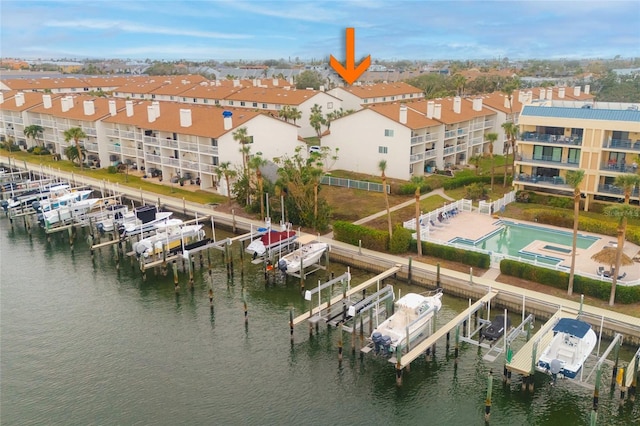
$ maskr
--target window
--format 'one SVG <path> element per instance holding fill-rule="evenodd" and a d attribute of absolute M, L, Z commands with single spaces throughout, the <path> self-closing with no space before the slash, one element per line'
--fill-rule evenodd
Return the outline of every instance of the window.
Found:
<path fill-rule="evenodd" d="M 156 97 L 155 93 L 154 95 L 153 93 L 151 96 L 152 99 L 155 99 Z"/>
<path fill-rule="evenodd" d="M 534 147 L 533 159 L 536 160 L 551 161 L 556 162 L 560 162 L 562 157 L 562 147 L 538 146 L 540 145 Z"/>
<path fill-rule="evenodd" d="M 385 129 L 385 134 L 384 132 L 385 137 L 393 137 L 394 135 L 394 130 L 392 129 Z"/>
<path fill-rule="evenodd" d="M 170 100 L 173 101 L 174 100 L 174 96 L 170 96 Z"/>
<path fill-rule="evenodd" d="M 367 104 L 368 103 L 368 99 L 364 99 L 364 102 L 362 103 Z"/>
<path fill-rule="evenodd" d="M 380 154 L 387 154 L 388 152 L 388 147 L 384 146 L 379 146 L 378 149 Z"/>
<path fill-rule="evenodd" d="M 215 100 L 214 104 L 215 102 L 215 105 L 220 105 L 220 101 L 219 100 Z"/>
<path fill-rule="evenodd" d="M 234 101 L 230 100 L 228 101 L 230 106 L 233 106 L 234 105 Z"/>
<path fill-rule="evenodd" d="M 215 156 L 214 155 L 212 162 L 212 163 L 214 166 L 218 166 L 219 164 L 219 157 Z"/>
<path fill-rule="evenodd" d="M 186 100 L 186 97 L 183 97 L 182 100 L 184 102 L 186 102 L 187 98 Z"/>
<path fill-rule="evenodd" d="M 406 96 L 404 93 L 402 96 L 402 99 L 405 99 L 406 97 Z"/>
<path fill-rule="evenodd" d="M 391 101 L 395 100 L 395 96 L 392 96 L 391 99 Z"/>
<path fill-rule="evenodd" d="M 241 101 L 240 104 L 240 106 L 245 106 L 245 101 Z"/>
<path fill-rule="evenodd" d="M 327 109 L 333 109 L 333 102 L 328 102 L 327 105 Z"/>
<path fill-rule="evenodd" d="M 140 94 L 139 96 L 141 99 L 144 98 L 144 94 Z"/>
<path fill-rule="evenodd" d="M 255 109 L 256 108 L 258 107 L 258 103 L 257 102 L 253 102 L 252 105 Z"/>
<path fill-rule="evenodd" d="M 215 147 L 219 146 L 218 145 L 218 140 L 215 138 L 211 138 L 211 145 Z"/>
<path fill-rule="evenodd" d="M 568 154 L 568 163 L 573 164 L 579 164 L 581 150 L 580 149 L 570 148 Z"/>
<path fill-rule="evenodd" d="M 267 109 L 268 108 L 268 104 L 264 103 L 262 104 L 262 108 Z"/>
<path fill-rule="evenodd" d="M 281 110 L 282 106 L 278 104 L 276 104 L 275 107 L 276 110 Z"/>
<path fill-rule="evenodd" d="M 208 99 L 204 99 L 203 102 L 204 104 L 208 104 Z"/>

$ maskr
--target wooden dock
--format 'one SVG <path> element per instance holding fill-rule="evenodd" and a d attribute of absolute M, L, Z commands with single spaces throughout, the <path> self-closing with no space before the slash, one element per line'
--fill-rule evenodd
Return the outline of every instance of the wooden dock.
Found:
<path fill-rule="evenodd" d="M 427 349 L 431 348 L 439 339 L 443 337 L 461 323 L 469 319 L 470 315 L 479 309 L 485 304 L 490 302 L 499 292 L 496 290 L 492 290 L 442 327 L 438 329 L 431 335 L 421 342 L 417 344 L 407 353 L 402 355 L 399 363 L 393 356 L 388 360 L 394 363 L 400 369 L 407 367 L 414 360 L 425 353 Z"/>
<path fill-rule="evenodd" d="M 536 334 L 529 339 L 525 344 L 512 358 L 506 365 L 507 370 L 513 372 L 526 376 L 533 374 L 536 366 L 541 354 L 550 343 L 553 338 L 553 328 L 561 318 L 576 318 L 579 312 L 561 308 L 544 324 Z M 535 357 L 534 354 L 534 347 L 535 349 Z"/>

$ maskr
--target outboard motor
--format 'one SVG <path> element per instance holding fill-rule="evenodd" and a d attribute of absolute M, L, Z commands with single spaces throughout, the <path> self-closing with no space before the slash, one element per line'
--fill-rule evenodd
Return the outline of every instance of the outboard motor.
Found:
<path fill-rule="evenodd" d="M 8 210 L 9 202 L 7 200 L 3 200 L 1 201 L 0 202 L 0 206 L 6 213 Z"/>
<path fill-rule="evenodd" d="M 287 263 L 285 260 L 281 259 L 278 263 L 278 269 L 283 272 L 286 272 L 287 270 Z"/>
<path fill-rule="evenodd" d="M 391 346 L 392 340 L 390 336 L 385 335 L 381 337 L 382 342 L 382 346 L 384 350 L 385 355 L 387 355 L 391 354 Z"/>
<path fill-rule="evenodd" d="M 381 333 L 376 331 L 372 335 L 372 341 L 374 345 L 375 354 L 378 354 L 380 350 L 381 346 L 382 335 Z"/>
<path fill-rule="evenodd" d="M 104 225 L 101 223 L 97 223 L 96 226 L 96 228 L 101 236 L 104 236 L 105 232 L 104 229 Z"/>

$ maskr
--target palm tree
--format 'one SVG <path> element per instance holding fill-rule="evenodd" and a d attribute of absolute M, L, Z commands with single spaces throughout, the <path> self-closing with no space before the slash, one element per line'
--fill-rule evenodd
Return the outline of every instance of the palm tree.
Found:
<path fill-rule="evenodd" d="M 231 162 L 227 161 L 220 164 L 215 168 L 215 173 L 219 181 L 223 176 L 226 182 L 228 194 L 228 200 L 230 204 L 232 198 L 231 196 L 230 179 L 237 177 L 237 172 L 231 168 Z"/>
<path fill-rule="evenodd" d="M 32 138 L 37 145 L 38 143 L 37 138 L 44 133 L 44 129 L 42 126 L 34 124 L 35 125 L 30 125 L 24 128 L 23 133 L 25 137 Z"/>
<path fill-rule="evenodd" d="M 263 177 L 260 168 L 266 165 L 267 161 L 261 157 L 261 153 L 260 152 L 253 156 L 250 160 L 249 164 L 251 169 L 255 170 L 258 191 L 260 199 L 260 203 L 261 217 L 264 218 L 265 216 L 264 195 L 263 192 Z"/>
<path fill-rule="evenodd" d="M 451 81 L 454 86 L 456 90 L 456 95 L 461 96 L 464 92 L 464 88 L 466 83 L 466 79 L 463 75 L 459 74 L 454 74 L 451 79 Z"/>
<path fill-rule="evenodd" d="M 615 269 L 613 270 L 611 275 L 612 279 L 609 305 L 613 306 L 615 302 L 615 298 L 617 281 L 622 259 L 623 249 L 625 238 L 628 217 L 633 217 L 637 216 L 637 209 L 626 204 L 621 206 L 616 205 L 605 208 L 604 213 L 610 216 L 614 216 L 619 217 L 617 232 L 617 243 L 615 261 Z"/>
<path fill-rule="evenodd" d="M 473 155 L 469 160 L 470 163 L 474 165 L 475 169 L 475 174 L 478 175 L 479 173 L 480 165 L 482 160 L 482 156 L 480 155 Z"/>
<path fill-rule="evenodd" d="M 633 191 L 636 186 L 640 185 L 640 176 L 636 174 L 626 174 L 616 177 L 614 183 L 615 186 L 623 188 L 624 198 L 624 204 L 628 205 L 630 201 L 630 197 Z"/>
<path fill-rule="evenodd" d="M 311 113 L 309 119 L 310 124 L 316 132 L 319 142 L 322 136 L 322 126 L 326 124 L 326 119 L 322 113 L 322 108 L 319 104 L 315 104 L 311 109 Z"/>
<path fill-rule="evenodd" d="M 574 190 L 574 213 L 573 234 L 571 258 L 571 263 L 568 287 L 568 295 L 572 295 L 575 269 L 575 261 L 577 242 L 577 236 L 579 217 L 579 210 L 581 195 L 580 185 L 584 177 L 584 170 L 571 170 L 567 172 L 566 177 L 567 184 L 571 186 Z"/>
<path fill-rule="evenodd" d="M 302 112 L 297 109 L 298 108 L 292 107 L 289 112 L 289 118 L 293 120 L 293 124 L 295 125 L 297 120 L 301 119 L 302 115 Z"/>
<path fill-rule="evenodd" d="M 65 142 L 70 142 L 72 139 L 75 143 L 81 170 L 82 168 L 82 153 L 83 151 L 80 146 L 79 140 L 87 138 L 86 133 L 79 127 L 72 127 L 65 131 L 64 132 L 64 136 Z"/>
<path fill-rule="evenodd" d="M 511 122 L 506 122 L 501 125 L 504 130 L 506 136 L 509 140 L 509 144 L 507 146 L 506 154 L 508 158 L 509 152 L 509 145 L 513 154 L 511 164 L 511 175 L 514 176 L 515 174 L 515 158 L 516 154 L 515 149 L 516 143 L 516 139 L 518 135 L 518 127 L 515 123 Z M 505 167 L 505 174 L 504 179 L 503 186 L 506 187 L 507 178 L 506 169 Z"/>
<path fill-rule="evenodd" d="M 239 151 L 242 155 L 243 173 L 246 177 L 247 173 L 247 164 L 249 148 L 245 146 L 251 142 L 251 137 L 247 133 L 247 127 L 241 127 L 236 130 L 232 135 L 234 140 L 240 143 L 241 147 Z"/>
<path fill-rule="evenodd" d="M 65 148 L 64 153 L 65 155 L 70 161 L 75 162 L 76 159 L 81 158 L 82 154 L 81 151 L 78 151 L 78 147 L 74 145 L 69 145 Z"/>
<path fill-rule="evenodd" d="M 392 225 L 390 213 L 390 209 L 388 196 L 387 191 L 386 178 L 385 171 L 387 167 L 387 163 L 386 160 L 380 160 L 378 164 L 378 168 L 381 172 L 381 176 L 384 196 L 385 197 L 385 201 L 387 213 L 387 217 L 389 234 L 390 238 L 392 237 Z"/>
<path fill-rule="evenodd" d="M 416 185 L 414 194 L 416 203 L 415 208 L 416 237 L 417 245 L 417 250 L 418 256 L 422 256 L 421 234 L 420 215 L 420 190 L 424 179 L 423 176 L 414 176 L 411 178 L 411 182 Z"/>
<path fill-rule="evenodd" d="M 290 106 L 286 105 L 285 104 L 278 112 L 278 116 L 283 119 L 286 123 L 291 117 L 291 110 Z"/>
<path fill-rule="evenodd" d="M 490 174 L 491 172 L 491 191 L 495 190 L 494 189 L 494 154 L 493 156 L 494 143 L 498 137 L 498 133 L 485 133 L 485 139 L 488 143 L 488 147 L 490 159 L 491 169 Z"/>

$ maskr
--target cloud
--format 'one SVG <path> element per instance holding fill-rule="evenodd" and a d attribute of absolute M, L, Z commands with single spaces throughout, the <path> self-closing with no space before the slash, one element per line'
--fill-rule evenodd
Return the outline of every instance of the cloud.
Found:
<path fill-rule="evenodd" d="M 46 21 L 43 25 L 47 27 L 98 30 L 117 30 L 132 33 L 155 34 L 204 38 L 221 39 L 249 39 L 254 37 L 249 34 L 243 34 L 223 33 L 207 31 L 191 30 L 186 30 L 175 27 L 168 27 L 144 25 L 125 21 L 109 20 L 81 19 L 72 21 Z"/>

